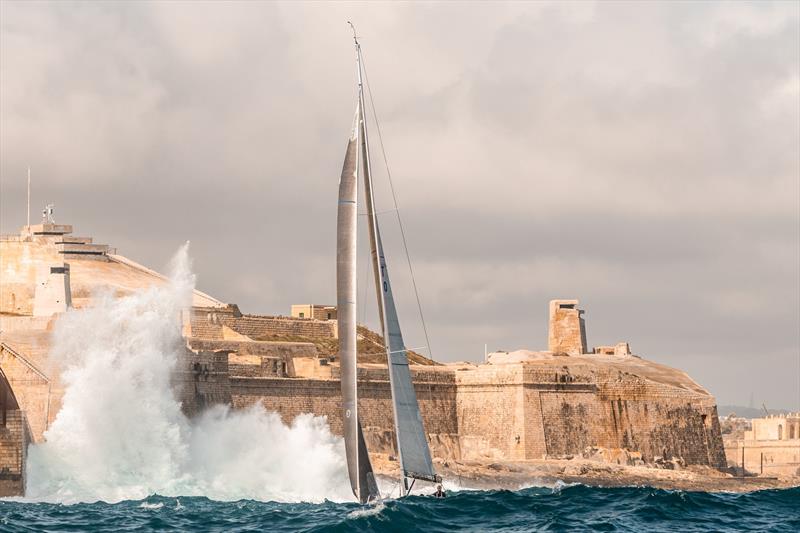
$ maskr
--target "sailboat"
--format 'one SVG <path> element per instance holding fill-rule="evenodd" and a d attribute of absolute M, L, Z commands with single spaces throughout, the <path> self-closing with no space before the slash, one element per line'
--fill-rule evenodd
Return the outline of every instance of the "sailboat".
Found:
<path fill-rule="evenodd" d="M 337 223 L 337 297 L 339 329 L 339 347 L 344 435 L 349 479 L 355 497 L 362 503 L 379 500 L 381 496 L 376 482 L 358 414 L 357 373 L 357 267 L 358 176 L 362 177 L 372 263 L 381 325 L 387 356 L 398 456 L 403 483 L 404 495 L 409 494 L 416 479 L 440 483 L 441 478 L 435 473 L 415 391 L 411 379 L 407 355 L 393 295 L 376 212 L 373 191 L 362 72 L 363 60 L 360 44 L 353 27 L 358 77 L 358 96 L 352 132 L 348 142 L 339 187 Z"/>

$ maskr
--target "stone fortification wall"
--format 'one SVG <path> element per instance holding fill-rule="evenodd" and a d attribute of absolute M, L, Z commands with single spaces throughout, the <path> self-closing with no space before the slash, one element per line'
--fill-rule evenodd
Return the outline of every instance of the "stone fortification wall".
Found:
<path fill-rule="evenodd" d="M 230 376 L 268 377 L 297 377 L 298 373 L 295 363 L 305 360 L 318 361 L 316 347 L 313 343 L 301 342 L 265 341 L 218 340 L 190 338 L 188 342 L 191 349 L 197 351 L 225 351 L 229 353 L 228 359 Z"/>
<path fill-rule="evenodd" d="M 469 415 L 459 420 L 463 454 L 468 458 L 481 456 L 527 459 L 581 455 L 589 446 L 640 452 L 647 463 L 660 458 L 682 457 L 687 464 L 701 464 L 724 467 L 724 456 L 714 397 L 599 366 L 595 367 L 518 364 L 480 367 L 474 371 L 460 373 L 458 383 L 459 411 Z"/>
<path fill-rule="evenodd" d="M 435 457 L 477 460 L 521 460 L 582 455 L 589 447 L 624 449 L 639 453 L 645 462 L 654 462 L 661 458 L 682 458 L 685 463 L 725 467 L 725 461 L 714 398 L 682 388 L 655 382 L 633 375 L 622 375 L 610 370 L 576 371 L 565 366 L 513 364 L 509 365 L 484 365 L 463 370 L 443 369 L 435 371 L 417 366 L 412 373 L 426 430 Z M 231 399 L 238 408 L 258 402 L 279 413 L 288 422 L 301 413 L 308 412 L 327 417 L 333 431 L 341 435 L 340 390 L 334 365 L 333 380 L 233 378 Z M 389 384 L 385 368 L 359 367 L 359 413 L 371 450 L 395 454 Z"/>
<path fill-rule="evenodd" d="M 275 336 L 292 337 L 325 338 L 337 338 L 337 324 L 335 320 L 323 320 L 277 316 L 267 316 L 241 315 L 236 308 L 223 309 L 193 308 L 191 318 L 192 336 L 205 339 L 223 339 L 223 326 L 227 327 L 239 334 L 258 340 Z"/>
<path fill-rule="evenodd" d="M 24 495 L 27 447 L 30 441 L 30 435 L 25 413 L 21 408 L 4 373 L 0 369 L 0 497 Z"/>
<path fill-rule="evenodd" d="M 25 485 L 25 477 L 24 473 L 26 463 L 27 449 L 30 439 L 25 413 L 18 409 L 7 411 L 4 416 L 4 423 L 0 425 L 0 469 L 0 497 L 17 496 L 24 495 Z"/>
<path fill-rule="evenodd" d="M 27 350 L 7 342 L 0 342 L 0 367 L 5 375 L 21 408 L 25 410 L 32 441 L 37 443 L 42 441 L 44 432 L 54 420 L 61 407 L 63 391 L 56 378 L 52 377 L 50 369 L 44 367 L 38 357 L 32 356 Z"/>
<path fill-rule="evenodd" d="M 341 393 L 339 380 L 259 378 L 234 377 L 231 381 L 233 406 L 239 408 L 246 407 L 255 403 L 261 403 L 269 410 L 279 413 L 285 422 L 289 423 L 300 413 L 310 413 L 326 417 L 334 433 L 342 436 Z M 459 457 L 458 430 L 455 401 L 455 384 L 452 377 L 439 373 L 423 373 L 415 373 L 415 387 L 433 456 L 442 458 Z M 374 452 L 396 455 L 390 388 L 388 380 L 365 379 L 365 375 L 359 374 L 359 414 L 369 448 Z M 388 379 L 385 369 L 382 375 Z"/>
<path fill-rule="evenodd" d="M 221 316 L 221 323 L 241 334 L 253 338 L 260 338 L 274 335 L 319 338 L 336 338 L 336 321 L 282 317 L 248 316 L 235 317 L 231 316 Z"/>
<path fill-rule="evenodd" d="M 191 338 L 188 343 L 192 349 L 201 350 L 227 350 L 243 356 L 260 356 L 284 358 L 288 360 L 297 357 L 317 357 L 317 351 L 314 344 L 305 342 L 259 341 L 241 341 L 211 340 Z"/>
<path fill-rule="evenodd" d="M 194 351 L 187 349 L 184 356 L 180 358 L 178 365 L 172 377 L 172 382 L 177 399 L 181 402 L 182 409 L 187 416 L 193 416 L 209 406 L 216 404 L 229 404 L 231 400 L 231 389 L 229 377 L 228 358 L 229 352 L 224 350 L 216 351 Z"/>

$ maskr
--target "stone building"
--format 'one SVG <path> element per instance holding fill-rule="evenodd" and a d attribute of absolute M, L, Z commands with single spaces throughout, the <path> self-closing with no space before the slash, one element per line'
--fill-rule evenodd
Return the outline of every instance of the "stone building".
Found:
<path fill-rule="evenodd" d="M 587 347 L 585 325 L 583 315 L 584 311 L 578 308 L 579 300 L 551 300 L 549 306 L 549 319 L 548 350 L 554 353 L 562 353 L 568 355 L 579 355 L 587 353 Z"/>
<path fill-rule="evenodd" d="M 726 440 L 724 444 L 727 461 L 729 466 L 740 469 L 741 473 L 772 476 L 781 475 L 800 476 L 800 412 L 781 415 L 771 415 L 751 420 L 751 429 L 744 432 L 743 438 Z"/>
<path fill-rule="evenodd" d="M 320 320 L 337 320 L 337 306 L 313 304 L 295 304 L 291 306 L 291 317 L 300 318 L 308 318 Z"/>

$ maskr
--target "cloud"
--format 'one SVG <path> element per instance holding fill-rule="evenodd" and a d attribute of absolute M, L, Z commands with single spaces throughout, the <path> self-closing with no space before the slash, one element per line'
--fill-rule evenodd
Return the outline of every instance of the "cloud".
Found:
<path fill-rule="evenodd" d="M 745 403 L 751 389 L 769 404 L 800 408 L 800 40 L 800 7 L 795 3 L 573 3 L 291 4 L 264 2 L 0 3 L 0 170 L 2 181 L 0 222 L 7 233 L 23 223 L 24 167 L 33 167 L 35 206 L 55 200 L 57 218 L 156 268 L 179 244 L 191 238 L 200 288 L 249 312 L 285 313 L 293 302 L 334 300 L 334 231 L 336 187 L 355 101 L 353 50 L 347 19 L 355 22 L 364 45 L 369 77 L 437 358 L 480 360 L 484 342 L 491 348 L 545 347 L 547 299 L 578 296 L 586 307 L 590 345 L 629 339 L 637 353 L 689 370 L 724 403 Z M 381 216 L 409 346 L 424 344 L 392 211 Z M 376 151 L 377 197 L 381 210 L 393 207 L 386 177 Z M 766 378 L 763 360 L 782 371 L 781 387 Z M 720 365 L 732 365 L 738 372 L 720 372 Z"/>

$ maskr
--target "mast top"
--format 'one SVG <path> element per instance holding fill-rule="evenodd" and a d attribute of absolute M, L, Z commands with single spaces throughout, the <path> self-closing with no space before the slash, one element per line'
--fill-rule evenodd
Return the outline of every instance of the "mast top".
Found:
<path fill-rule="evenodd" d="M 353 35 L 354 41 L 357 47 L 359 47 L 360 46 L 358 41 L 357 36 L 356 30 L 352 22 L 347 20 L 348 26 L 349 24 L 353 32 Z"/>

